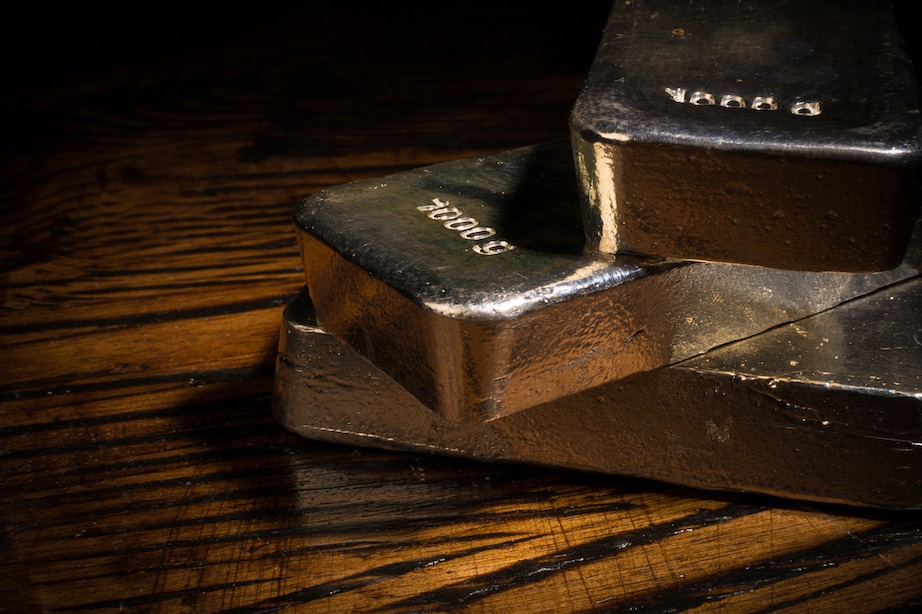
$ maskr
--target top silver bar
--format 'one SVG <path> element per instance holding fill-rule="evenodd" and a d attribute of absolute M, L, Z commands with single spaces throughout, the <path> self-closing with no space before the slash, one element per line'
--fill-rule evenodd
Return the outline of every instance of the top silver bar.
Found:
<path fill-rule="evenodd" d="M 670 364 L 723 344 L 826 309 L 844 301 L 917 274 L 917 258 L 893 271 L 871 275 L 801 273 L 735 265 L 691 263 L 608 255 L 584 250 L 570 148 L 565 141 L 430 167 L 329 189 L 311 196 L 298 207 L 295 216 L 309 290 L 320 325 L 382 369 L 433 410 L 452 420 L 479 422 L 497 418 L 628 375 Z"/>
<path fill-rule="evenodd" d="M 867 272 L 890 269 L 902 261 L 919 207 L 922 172 L 922 127 L 918 85 L 895 24 L 890 2 L 879 0 L 687 0 L 617 0 L 589 75 L 571 114 L 571 132 L 582 193 L 587 240 L 592 247 L 604 252 L 648 254 L 691 260 L 731 262 L 798 270 Z"/>

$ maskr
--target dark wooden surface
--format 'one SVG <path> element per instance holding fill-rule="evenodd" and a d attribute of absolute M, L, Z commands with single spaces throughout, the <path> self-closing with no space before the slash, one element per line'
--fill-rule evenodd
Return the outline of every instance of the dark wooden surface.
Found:
<path fill-rule="evenodd" d="M 637 480 L 319 444 L 286 433 L 270 417 L 269 394 L 282 307 L 303 283 L 289 214 L 298 198 L 329 185 L 565 136 L 567 112 L 580 87 L 608 9 L 602 2 L 574 8 L 400 3 L 383 8 L 216 4 L 183 5 L 166 2 L 54 10 L 42 5 L 3 25 L 6 74 L 0 88 L 0 203 L 0 489 L 0 611 L 270 612 L 292 608 L 308 611 L 652 611 L 731 609 L 735 611 L 906 611 L 922 607 L 922 514 L 875 512 L 738 495 L 717 495 Z"/>

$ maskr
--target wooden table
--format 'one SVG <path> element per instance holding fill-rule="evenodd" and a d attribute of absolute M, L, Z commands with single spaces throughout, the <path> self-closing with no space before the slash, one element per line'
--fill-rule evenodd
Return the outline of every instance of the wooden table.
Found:
<path fill-rule="evenodd" d="M 168 2 L 48 12 L 39 6 L 26 20 L 5 24 L 8 70 L 0 88 L 2 253 L 0 312 L 0 510 L 0 611 L 269 612 L 293 608 L 309 611 L 664 611 L 726 608 L 741 611 L 901 611 L 922 607 L 922 514 L 888 513 L 691 490 L 633 479 L 473 462 L 315 443 L 285 432 L 270 418 L 270 393 L 281 310 L 303 283 L 290 215 L 297 199 L 329 185 L 566 136 L 568 110 L 582 83 L 608 10 L 603 1 L 573 8 L 404 3 L 375 9 L 342 6 L 320 10 L 275 1 L 259 9 L 236 4 L 186 5 Z"/>

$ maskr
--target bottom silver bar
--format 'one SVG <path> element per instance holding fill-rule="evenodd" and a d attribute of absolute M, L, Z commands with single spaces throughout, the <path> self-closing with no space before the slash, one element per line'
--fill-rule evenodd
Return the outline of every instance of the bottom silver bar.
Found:
<path fill-rule="evenodd" d="M 750 491 L 795 498 L 899 509 L 922 509 L 922 279 L 915 278 L 816 315 L 722 347 L 680 363 L 604 385 L 486 423 L 450 422 L 427 408 L 401 386 L 340 341 L 318 328 L 306 290 L 287 308 L 284 315 L 273 404 L 276 417 L 286 428 L 311 439 L 359 445 L 437 453 L 490 461 L 512 461 L 641 477 L 708 489 Z"/>

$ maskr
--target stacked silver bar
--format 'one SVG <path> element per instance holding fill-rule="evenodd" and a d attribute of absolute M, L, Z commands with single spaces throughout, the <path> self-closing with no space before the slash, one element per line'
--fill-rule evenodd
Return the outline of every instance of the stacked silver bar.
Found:
<path fill-rule="evenodd" d="M 437 452 L 488 460 L 519 461 L 640 476 L 703 487 L 748 490 L 813 499 L 900 508 L 922 507 L 922 290 L 919 242 L 913 242 L 899 267 L 875 273 L 822 272 L 824 265 L 799 266 L 811 272 L 735 264 L 676 261 L 668 251 L 646 256 L 603 252 L 600 215 L 620 228 L 646 222 L 619 200 L 625 177 L 612 151 L 638 140 L 595 134 L 580 121 L 585 95 L 598 101 L 598 79 L 591 78 L 574 111 L 574 151 L 565 143 L 552 143 L 351 184 L 316 193 L 298 208 L 295 218 L 308 281 L 306 292 L 286 311 L 277 372 L 275 412 L 286 427 L 315 439 Z M 876 190 L 896 176 L 894 211 L 917 205 L 904 171 L 878 173 L 878 158 L 862 161 Z M 615 7 L 605 40 L 649 12 L 644 1 Z M 887 246 L 888 256 L 858 257 L 852 271 L 880 267 L 895 249 Z M 592 73 L 613 76 L 604 42 Z M 856 227 L 848 212 L 862 204 L 854 199 L 836 210 L 846 228 Z M 659 144 L 640 142 L 639 159 L 656 160 Z M 702 139 L 700 155 L 736 156 Z M 911 223 L 916 210 L 889 219 L 892 227 Z M 841 262 L 841 254 L 818 250 L 820 263 Z M 668 36 L 692 36 L 694 30 L 673 26 Z M 886 239 L 913 234 L 901 226 Z M 668 240 L 667 226 L 654 231 Z M 835 119 L 834 101 L 824 106 Z"/>
<path fill-rule="evenodd" d="M 606 384 L 486 423 L 465 423 L 448 420 L 427 408 L 390 377 L 318 326 L 306 291 L 286 310 L 282 330 L 274 406 L 278 418 L 288 429 L 315 440 L 443 454 L 492 461 L 511 461 L 644 477 L 703 488 L 752 491 L 790 497 L 899 509 L 922 507 L 922 282 L 915 278 L 809 318 L 734 343 L 671 366 Z"/>
<path fill-rule="evenodd" d="M 581 183 L 588 245 L 605 252 L 654 254 L 684 259 L 741 263 L 798 270 L 875 271 L 895 267 L 903 257 L 917 212 L 922 158 L 919 89 L 887 1 L 754 0 L 669 2 L 664 0 L 616 2 L 591 71 L 570 117 L 573 146 Z"/>

